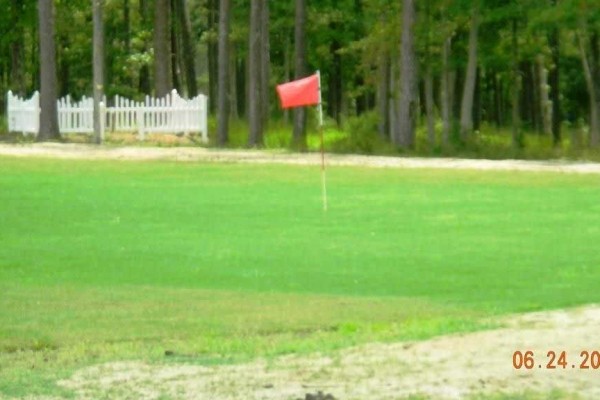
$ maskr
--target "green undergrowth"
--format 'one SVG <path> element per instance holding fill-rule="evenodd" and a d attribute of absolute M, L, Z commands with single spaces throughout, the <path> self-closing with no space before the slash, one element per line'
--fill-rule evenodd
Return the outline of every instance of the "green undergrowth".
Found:
<path fill-rule="evenodd" d="M 600 161 L 600 150 L 588 146 L 588 128 L 582 123 L 563 123 L 561 143 L 555 145 L 551 136 L 524 128 L 522 142 L 518 147 L 513 144 L 511 127 L 499 127 L 484 123 L 479 130 L 474 131 L 466 142 L 458 141 L 456 132 L 451 132 L 447 143 L 443 142 L 441 121 L 436 121 L 434 144 L 430 143 L 424 120 L 417 125 L 415 143 L 413 149 L 399 149 L 393 145 L 389 139 L 379 134 L 379 120 L 376 112 L 369 112 L 359 116 L 348 117 L 339 124 L 326 117 L 323 129 L 324 147 L 327 152 L 343 154 L 357 154 L 414 157 L 449 157 L 479 159 L 570 160 Z M 108 146 L 169 147 L 216 147 L 216 119 L 212 116 L 208 120 L 209 142 L 204 144 L 199 134 L 154 134 L 146 135 L 144 140 L 140 140 L 137 133 L 107 132 L 104 144 Z M 298 148 L 292 141 L 291 115 L 288 122 L 281 119 L 272 119 L 266 127 L 261 148 L 268 150 L 283 151 L 300 151 L 318 152 L 321 148 L 321 138 L 314 110 L 309 110 L 309 115 L 305 148 Z M 226 148 L 241 149 L 248 148 L 248 124 L 244 119 L 232 118 L 229 123 L 228 143 Z M 0 117 L 0 142 L 15 143 L 29 143 L 35 140 L 34 136 L 6 132 L 6 128 L 1 126 L 7 122 Z M 72 143 L 92 143 L 93 139 L 90 134 L 69 134 L 62 137 L 61 142 Z"/>

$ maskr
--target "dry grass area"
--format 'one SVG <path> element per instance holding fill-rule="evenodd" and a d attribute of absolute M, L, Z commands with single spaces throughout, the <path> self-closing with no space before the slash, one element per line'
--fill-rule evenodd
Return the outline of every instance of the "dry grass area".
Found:
<path fill-rule="evenodd" d="M 575 394 L 584 399 L 600 399 L 600 370 L 579 368 L 584 359 L 580 356 L 582 351 L 600 350 L 596 333 L 600 331 L 600 306 L 590 306 L 564 311 L 540 312 L 514 316 L 503 320 L 505 328 L 490 331 L 448 336 L 425 341 L 366 345 L 326 354 L 284 356 L 273 359 L 261 359 L 247 364 L 211 366 L 183 365 L 150 365 L 138 362 L 124 362 L 99 365 L 84 369 L 58 384 L 76 392 L 78 399 L 95 399 L 101 393 L 108 398 L 144 398 L 276 400 L 304 398 L 306 393 L 321 391 L 332 394 L 338 399 L 402 399 L 417 395 L 430 399 L 463 399 L 482 394 L 535 392 L 548 393 L 553 390 Z M 532 350 L 535 358 L 534 368 L 517 370 L 513 367 L 513 352 Z M 558 353 L 565 351 L 568 368 L 547 369 L 547 353 L 552 350 Z"/>

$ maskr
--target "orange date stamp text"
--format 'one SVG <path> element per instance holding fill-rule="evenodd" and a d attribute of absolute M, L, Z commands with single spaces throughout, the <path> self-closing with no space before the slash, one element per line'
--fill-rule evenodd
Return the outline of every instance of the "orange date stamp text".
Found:
<path fill-rule="evenodd" d="M 596 350 L 584 350 L 574 354 L 568 354 L 567 351 L 557 351 L 551 350 L 541 353 L 528 350 L 522 351 L 518 350 L 513 353 L 512 360 L 513 367 L 518 370 L 547 369 L 551 370 L 558 369 L 569 369 L 596 370 L 600 369 L 600 351 Z"/>

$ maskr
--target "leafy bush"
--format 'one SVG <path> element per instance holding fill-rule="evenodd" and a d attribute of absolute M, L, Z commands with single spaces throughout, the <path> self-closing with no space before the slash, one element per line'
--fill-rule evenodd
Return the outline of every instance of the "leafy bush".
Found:
<path fill-rule="evenodd" d="M 351 117 L 346 122 L 343 130 L 344 134 L 339 136 L 341 138 L 332 144 L 332 151 L 347 153 L 372 154 L 393 154 L 397 152 L 390 143 L 381 138 L 378 132 L 378 116 L 376 112 L 369 112 L 359 116 Z"/>

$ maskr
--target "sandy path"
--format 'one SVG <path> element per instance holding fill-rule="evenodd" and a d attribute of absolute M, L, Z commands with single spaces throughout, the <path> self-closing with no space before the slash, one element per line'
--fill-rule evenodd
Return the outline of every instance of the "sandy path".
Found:
<path fill-rule="evenodd" d="M 24 157 L 50 157 L 68 159 L 108 159 L 131 160 L 159 160 L 246 163 L 274 163 L 298 165 L 318 165 L 321 157 L 317 154 L 302 154 L 279 151 L 235 150 L 220 150 L 197 147 L 110 147 L 76 144 L 35 143 L 19 145 L 0 144 L 0 155 Z M 430 168 L 453 169 L 505 170 L 539 171 L 600 174 L 600 163 L 556 161 L 492 160 L 475 160 L 444 158 L 410 158 L 327 154 L 327 165 L 346 166 L 365 166 L 387 168 Z"/>
<path fill-rule="evenodd" d="M 162 395 L 169 398 L 196 399 L 282 400 L 304 398 L 305 394 L 320 391 L 332 394 L 338 399 L 401 399 L 418 394 L 430 399 L 461 399 L 484 393 L 521 393 L 527 390 L 544 393 L 559 389 L 567 393 L 577 394 L 583 399 L 600 399 L 600 369 L 580 369 L 582 351 L 600 350 L 600 305 L 570 310 L 527 314 L 505 319 L 506 328 L 489 331 L 441 337 L 429 341 L 363 345 L 326 355 L 286 356 L 271 360 L 259 360 L 247 364 L 223 366 L 151 365 L 135 362 L 105 364 L 81 370 L 59 385 L 76 391 L 78 398 L 94 399 L 101 392 L 109 397 L 157 399 Z M 535 364 L 532 370 L 516 370 L 512 365 L 513 353 L 517 350 L 534 352 Z M 546 369 L 548 350 L 565 351 L 567 356 L 567 369 Z"/>

